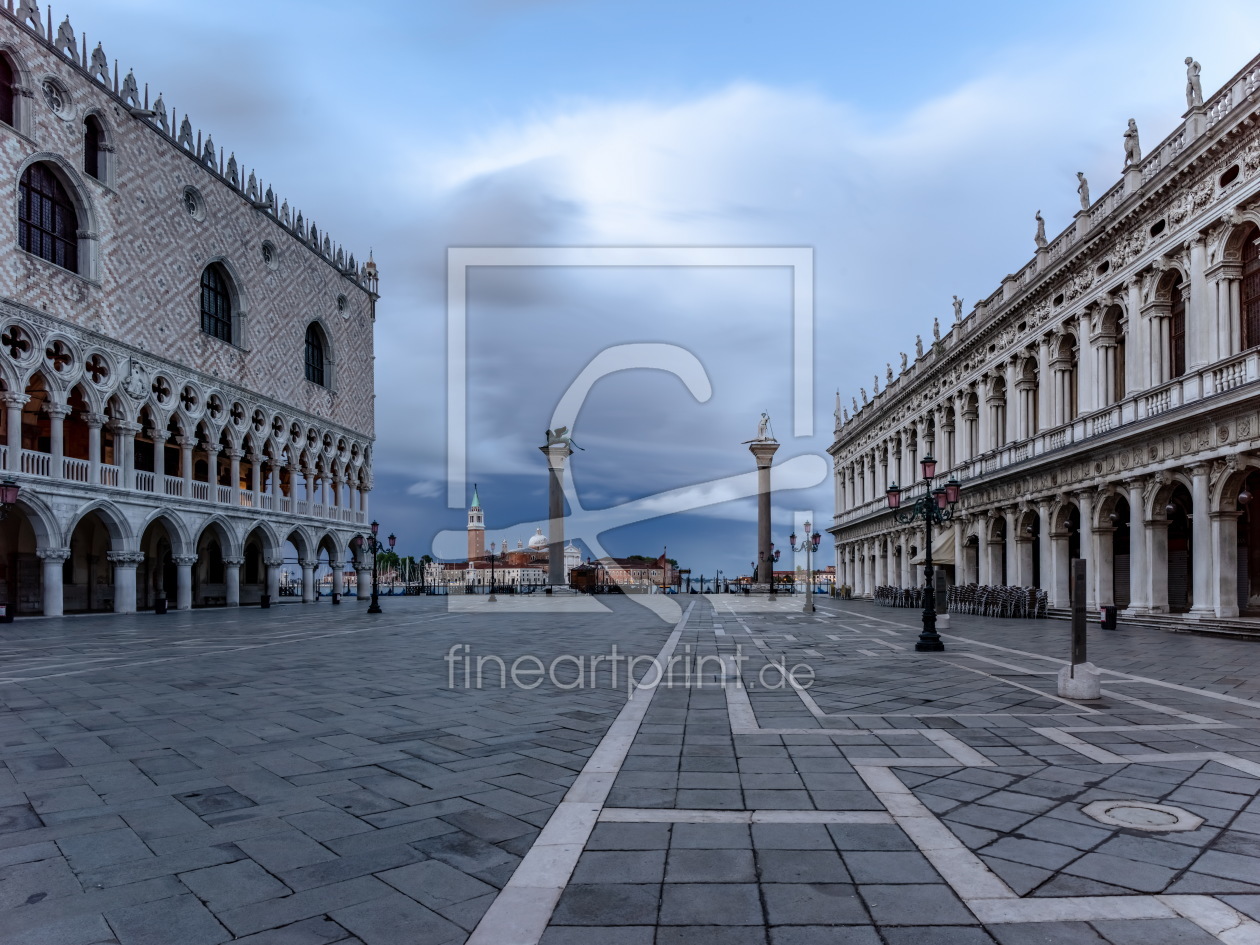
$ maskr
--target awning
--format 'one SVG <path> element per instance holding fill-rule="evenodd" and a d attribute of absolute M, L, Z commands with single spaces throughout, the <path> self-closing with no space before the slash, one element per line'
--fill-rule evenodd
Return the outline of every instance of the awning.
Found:
<path fill-rule="evenodd" d="M 933 564 L 953 565 L 955 561 L 954 550 L 954 525 L 944 526 L 939 536 L 935 536 L 932 552 Z M 911 564 L 916 566 L 925 564 L 925 556 L 921 552 L 911 560 Z"/>

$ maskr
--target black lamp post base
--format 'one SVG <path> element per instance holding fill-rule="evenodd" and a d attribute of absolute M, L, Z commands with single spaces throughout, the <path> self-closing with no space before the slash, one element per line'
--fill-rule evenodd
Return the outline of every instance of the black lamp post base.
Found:
<path fill-rule="evenodd" d="M 943 643 L 938 637 L 934 638 L 929 638 L 923 634 L 915 644 L 915 650 L 919 652 L 942 652 L 945 648 Z"/>
<path fill-rule="evenodd" d="M 382 613 L 382 610 L 377 602 L 374 599 L 371 603 L 366 613 L 373 614 L 377 614 Z"/>

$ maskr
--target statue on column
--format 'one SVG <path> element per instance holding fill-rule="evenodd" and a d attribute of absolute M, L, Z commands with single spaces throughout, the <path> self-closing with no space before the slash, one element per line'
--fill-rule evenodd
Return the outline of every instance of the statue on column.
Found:
<path fill-rule="evenodd" d="M 1045 222 L 1038 209 L 1035 215 L 1037 225 L 1035 237 L 1035 242 L 1038 249 L 1045 248 L 1048 244 L 1045 228 Z M 961 306 L 956 300 L 956 315 L 960 312 Z"/>
<path fill-rule="evenodd" d="M 854 415 L 860 412 L 856 397 L 851 397 Z M 865 391 L 863 389 L 862 394 L 863 398 L 863 402 L 865 405 L 867 399 Z"/>
<path fill-rule="evenodd" d="M 886 362 L 886 383 L 891 384 L 894 378 L 894 374 L 893 369 L 890 362 Z"/>
<path fill-rule="evenodd" d="M 1184 61 L 1187 67 L 1187 75 L 1186 96 L 1188 109 L 1203 106 L 1203 97 L 1200 77 L 1201 65 L 1191 56 L 1187 56 Z"/>
<path fill-rule="evenodd" d="M 901 367 L 900 369 L 902 373 L 906 372 L 908 365 L 908 355 L 904 352 L 900 352 L 901 363 Z M 918 346 L 921 350 L 921 341 Z"/>
<path fill-rule="evenodd" d="M 915 345 L 916 355 L 916 360 L 923 357 L 923 345 L 920 334 L 916 334 L 916 341 Z"/>
<path fill-rule="evenodd" d="M 1138 129 L 1135 120 L 1131 118 L 1128 122 L 1127 130 L 1123 133 L 1124 141 L 1124 167 L 1137 166 L 1141 160 L 1141 154 Z"/>
<path fill-rule="evenodd" d="M 953 305 L 955 321 L 960 322 L 962 318 L 963 299 L 954 294 L 952 303 Z M 1044 239 L 1044 224 L 1039 227 L 1039 232 Z M 1038 210 L 1038 219 L 1040 219 L 1040 215 Z"/>
<path fill-rule="evenodd" d="M 934 317 L 933 330 L 933 334 L 934 342 L 939 342 L 941 338 L 941 335 L 939 323 L 939 318 Z"/>
<path fill-rule="evenodd" d="M 773 435 L 769 433 L 770 419 L 768 413 L 763 411 L 759 422 L 757 440 L 763 441 L 773 439 Z"/>
<path fill-rule="evenodd" d="M 864 387 L 860 387 L 860 390 L 862 401 L 863 406 L 867 405 L 869 401 L 868 395 Z"/>
<path fill-rule="evenodd" d="M 1082 210 L 1088 210 L 1091 202 L 1090 198 L 1088 181 L 1082 171 L 1077 171 L 1076 175 L 1078 179 L 1078 185 L 1077 192 L 1079 196 Z"/>

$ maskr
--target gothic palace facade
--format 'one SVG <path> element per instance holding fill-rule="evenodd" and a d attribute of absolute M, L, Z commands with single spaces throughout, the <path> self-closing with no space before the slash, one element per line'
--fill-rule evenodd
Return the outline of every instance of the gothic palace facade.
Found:
<path fill-rule="evenodd" d="M 0 477 L 19 484 L 19 499 L 0 524 L 0 595 L 19 614 L 106 610 L 129 613 L 167 597 L 172 607 L 243 604 L 277 595 L 286 542 L 296 547 L 305 600 L 313 600 L 315 567 L 331 566 L 337 591 L 353 540 L 368 519 L 373 429 L 373 338 L 378 273 L 371 261 L 361 266 L 224 152 L 127 76 L 65 22 L 44 21 L 35 0 L 0 0 L 0 158 L 14 220 L 0 249 Z"/>
<path fill-rule="evenodd" d="M 876 586 L 922 583 L 923 532 L 896 524 L 886 507 L 885 490 L 891 481 L 907 486 L 918 478 L 918 460 L 929 452 L 964 485 L 957 516 L 933 542 L 933 555 L 955 582 L 1042 587 L 1055 608 L 1069 607 L 1069 561 L 1088 560 L 1088 607 L 1114 605 L 1131 618 L 1209 622 L 1260 612 L 1260 470 L 1260 63 L 1258 56 L 1206 101 L 1199 90 L 1195 63 L 1183 123 L 1144 157 L 1131 124 L 1122 179 L 1092 202 L 1082 180 L 1082 208 L 1071 227 L 1050 241 L 1039 231 L 1035 258 L 964 316 L 957 301 L 953 327 L 851 417 L 838 406 L 833 456 L 838 582 L 869 598 Z"/>

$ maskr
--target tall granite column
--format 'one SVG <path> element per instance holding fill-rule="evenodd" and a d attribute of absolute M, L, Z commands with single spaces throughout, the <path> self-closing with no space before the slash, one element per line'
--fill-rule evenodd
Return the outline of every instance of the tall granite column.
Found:
<path fill-rule="evenodd" d="M 774 455 L 780 444 L 775 440 L 769 437 L 752 441 L 749 448 L 756 461 L 758 472 L 758 524 L 757 541 L 758 563 L 757 583 L 772 584 L 774 563 L 771 554 L 771 466 Z"/>
<path fill-rule="evenodd" d="M 549 472 L 548 576 L 547 583 L 552 586 L 561 586 L 565 585 L 564 560 L 564 498 L 563 485 L 564 463 L 573 452 L 567 438 L 559 438 L 538 449 L 547 457 Z"/>

